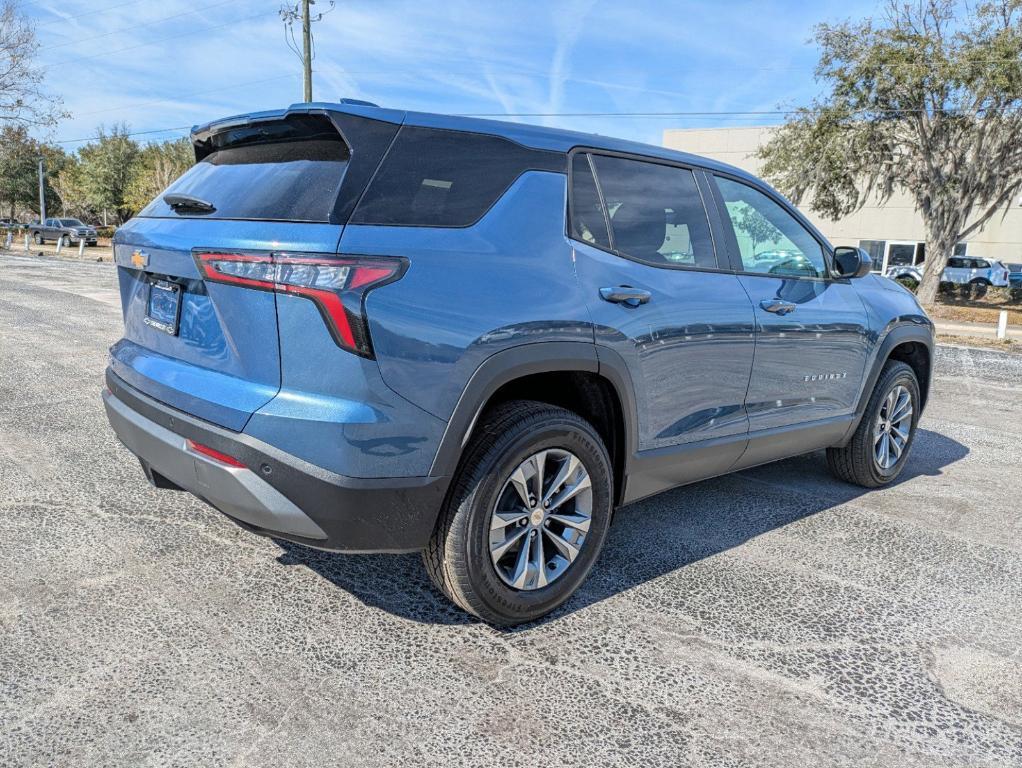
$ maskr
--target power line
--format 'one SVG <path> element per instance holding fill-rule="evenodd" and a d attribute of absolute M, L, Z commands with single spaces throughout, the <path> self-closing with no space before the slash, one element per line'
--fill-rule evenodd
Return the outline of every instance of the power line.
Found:
<path fill-rule="evenodd" d="M 77 44 L 94 40 L 159 24 L 163 22 L 190 15 L 199 12 L 200 9 L 195 8 L 190 10 L 147 22 L 115 30 L 90 37 L 76 39 L 39 48 L 40 51 L 45 51 Z M 231 3 L 238 2 L 238 0 L 223 0 L 220 2 L 206 5 L 200 10 L 204 11 Z"/>
<path fill-rule="evenodd" d="M 193 127 L 189 125 L 170 128 L 157 129 L 119 134 L 128 137 L 172 132 L 175 131 L 189 130 Z M 94 141 L 97 137 L 94 136 L 85 138 L 68 140 L 55 141 L 50 143 L 57 144 L 67 144 Z"/>
<path fill-rule="evenodd" d="M 171 95 L 161 99 L 123 105 L 115 107 L 87 112 L 77 112 L 72 116 L 77 118 L 153 105 L 179 99 L 183 99 L 222 91 L 235 89 L 295 77 L 294 73 L 233 84 L 191 93 Z"/>

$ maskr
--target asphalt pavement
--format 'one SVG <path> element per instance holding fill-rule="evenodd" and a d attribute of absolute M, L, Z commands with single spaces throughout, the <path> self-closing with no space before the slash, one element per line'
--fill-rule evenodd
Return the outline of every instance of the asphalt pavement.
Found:
<path fill-rule="evenodd" d="M 1022 356 L 960 347 L 940 349 L 931 401 L 901 481 L 873 493 L 832 480 L 819 453 L 678 489 L 620 510 L 594 573 L 578 595 L 548 620 L 512 631 L 497 631 L 458 612 L 432 589 L 417 556 L 348 556 L 328 554 L 252 536 L 189 495 L 150 489 L 134 459 L 108 430 L 99 397 L 106 350 L 120 335 L 120 305 L 112 265 L 0 255 L 0 766 L 565 765 L 569 766 L 1022 766 L 1022 459 Z"/>

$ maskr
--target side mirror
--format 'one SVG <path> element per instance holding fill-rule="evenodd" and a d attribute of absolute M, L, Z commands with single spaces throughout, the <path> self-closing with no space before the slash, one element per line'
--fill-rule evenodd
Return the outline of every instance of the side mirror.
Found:
<path fill-rule="evenodd" d="M 863 277 L 869 274 L 872 268 L 872 260 L 868 253 L 860 248 L 845 246 L 834 248 L 833 256 L 834 266 L 833 271 L 836 277 L 843 278 L 856 278 Z"/>

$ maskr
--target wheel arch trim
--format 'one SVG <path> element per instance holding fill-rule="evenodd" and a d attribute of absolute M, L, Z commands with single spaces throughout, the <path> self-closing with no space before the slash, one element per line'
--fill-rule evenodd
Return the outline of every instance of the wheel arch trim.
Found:
<path fill-rule="evenodd" d="M 636 445 L 635 401 L 631 378 L 624 361 L 612 351 L 589 342 L 574 341 L 558 342 L 551 341 L 519 345 L 493 354 L 480 364 L 466 385 L 452 413 L 430 470 L 432 476 L 453 475 L 480 415 L 495 393 L 503 386 L 517 379 L 541 373 L 582 372 L 594 373 L 607 379 L 619 398 L 624 426 L 624 443 L 625 477 Z"/>
<path fill-rule="evenodd" d="M 929 357 L 930 369 L 927 380 L 919 382 L 923 402 L 920 406 L 920 412 L 927 401 L 933 373 L 934 340 L 932 322 L 922 315 L 894 325 L 880 341 L 859 395 L 854 418 L 842 441 L 842 445 L 853 435 L 864 413 L 882 370 L 895 348 L 905 343 L 920 343 L 926 348 Z"/>

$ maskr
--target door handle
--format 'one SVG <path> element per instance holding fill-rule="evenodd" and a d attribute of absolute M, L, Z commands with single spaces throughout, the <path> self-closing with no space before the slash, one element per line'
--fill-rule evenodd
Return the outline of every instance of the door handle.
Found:
<path fill-rule="evenodd" d="M 781 300 L 782 299 L 765 299 L 760 302 L 761 308 L 769 312 L 777 314 L 782 316 L 794 311 L 797 307 L 797 304 Z"/>
<path fill-rule="evenodd" d="M 619 303 L 634 307 L 647 303 L 651 298 L 651 294 L 648 290 L 639 289 L 628 286 L 618 286 L 614 287 L 605 287 L 600 289 L 600 295 L 603 300 L 613 303 Z"/>

